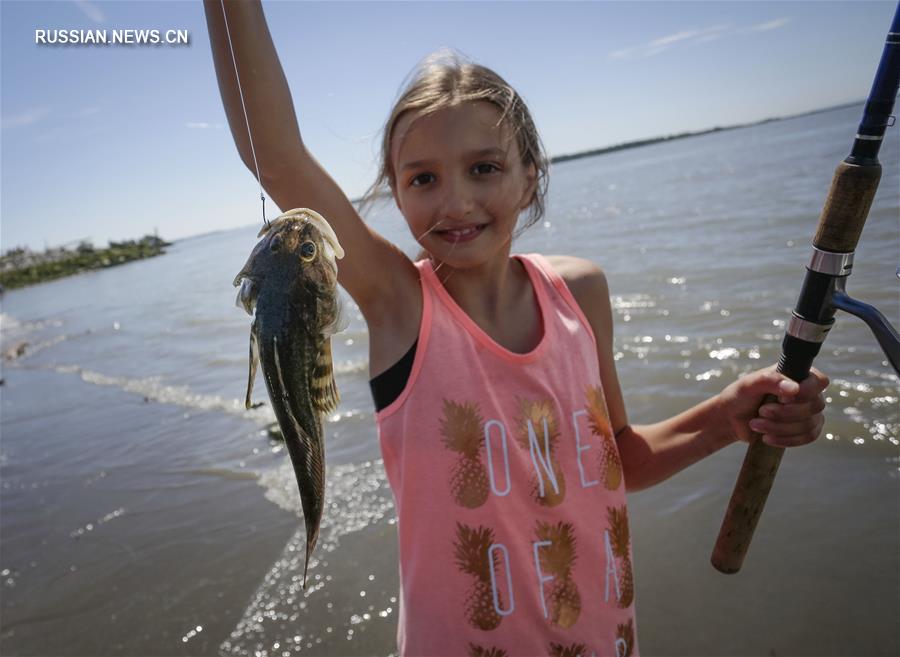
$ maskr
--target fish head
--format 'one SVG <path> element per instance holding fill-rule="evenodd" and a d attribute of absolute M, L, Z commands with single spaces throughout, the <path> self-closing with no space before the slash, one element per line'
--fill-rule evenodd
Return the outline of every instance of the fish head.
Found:
<path fill-rule="evenodd" d="M 300 208 L 284 213 L 264 227 L 259 234 L 260 240 L 254 248 L 244 266 L 235 278 L 234 285 L 240 287 L 236 304 L 252 315 L 259 295 L 267 289 L 291 296 L 298 294 L 315 298 L 333 297 L 336 293 L 337 277 L 336 259 L 342 258 L 344 253 L 333 230 L 324 218 L 314 211 Z"/>

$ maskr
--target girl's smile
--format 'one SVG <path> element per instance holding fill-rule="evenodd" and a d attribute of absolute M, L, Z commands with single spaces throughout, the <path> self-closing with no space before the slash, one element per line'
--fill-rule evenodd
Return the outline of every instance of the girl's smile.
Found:
<path fill-rule="evenodd" d="M 463 242 L 467 242 L 473 240 L 483 231 L 487 224 L 481 224 L 479 225 L 469 226 L 462 228 L 435 231 L 436 235 L 448 242 L 457 244 Z"/>

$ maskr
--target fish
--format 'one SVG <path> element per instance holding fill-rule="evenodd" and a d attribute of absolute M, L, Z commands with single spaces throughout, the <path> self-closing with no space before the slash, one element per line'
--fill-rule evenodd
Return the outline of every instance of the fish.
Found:
<path fill-rule="evenodd" d="M 250 329 L 249 372 L 245 402 L 246 409 L 253 407 L 252 394 L 258 363 L 261 367 L 267 391 L 288 451 L 299 489 L 306 531 L 306 548 L 303 586 L 305 590 L 310 557 L 316 545 L 324 506 L 325 460 L 323 417 L 337 408 L 340 399 L 333 373 L 331 336 L 340 329 L 341 315 L 337 283 L 337 260 L 345 256 L 334 230 L 321 215 L 307 208 L 297 208 L 286 212 L 264 226 L 246 263 L 234 279 L 234 286 L 239 288 L 236 304 L 253 317 Z"/>

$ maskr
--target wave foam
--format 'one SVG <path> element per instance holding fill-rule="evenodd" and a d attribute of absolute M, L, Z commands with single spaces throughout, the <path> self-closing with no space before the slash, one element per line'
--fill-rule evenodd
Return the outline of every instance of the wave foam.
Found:
<path fill-rule="evenodd" d="M 313 611 L 310 600 L 333 579 L 329 572 L 328 556 L 337 550 L 343 537 L 366 529 L 387 518 L 390 523 L 394 522 L 393 504 L 381 460 L 332 467 L 326 482 L 326 503 L 318 543 L 309 563 L 309 583 L 306 590 L 302 589 L 306 539 L 305 529 L 302 525 L 288 542 L 281 557 L 273 564 L 229 638 L 219 648 L 220 655 L 259 655 L 279 645 L 278 654 L 295 655 L 334 637 L 331 629 L 343 630 L 353 624 L 358 632 L 362 619 L 383 623 L 393 610 L 388 608 L 346 619 L 347 610 L 324 600 L 333 599 L 331 588 Z M 287 463 L 260 476 L 259 483 L 266 488 L 266 497 L 285 509 L 302 516 L 299 496 L 292 467 Z M 331 566 L 332 571 L 341 568 L 340 562 Z"/>

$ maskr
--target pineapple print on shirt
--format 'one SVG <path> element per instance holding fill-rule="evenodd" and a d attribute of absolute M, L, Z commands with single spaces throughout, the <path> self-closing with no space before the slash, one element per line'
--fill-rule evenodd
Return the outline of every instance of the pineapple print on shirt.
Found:
<path fill-rule="evenodd" d="M 569 523 L 560 522 L 555 525 L 538 521 L 536 532 L 537 540 L 534 544 L 536 566 L 542 586 L 541 595 L 545 616 L 554 624 L 564 628 L 572 627 L 578 619 L 581 611 L 581 597 L 572 575 L 572 571 L 576 558 L 576 543 L 573 526 Z"/>
<path fill-rule="evenodd" d="M 471 625 L 481 630 L 493 630 L 501 623 L 502 617 L 498 611 L 503 609 L 503 597 L 495 579 L 495 562 L 504 550 L 495 549 L 494 534 L 492 528 L 480 526 L 475 529 L 457 522 L 456 539 L 454 543 L 456 564 L 460 570 L 473 578 L 465 603 L 466 618 Z"/>
<path fill-rule="evenodd" d="M 457 403 L 443 399 L 443 416 L 439 422 L 444 446 L 448 449 L 456 452 L 459 456 L 452 469 L 450 480 L 451 493 L 457 505 L 467 508 L 476 508 L 484 504 L 488 496 L 489 488 L 487 475 L 481 459 L 480 450 L 483 443 L 482 420 L 477 403 Z"/>
<path fill-rule="evenodd" d="M 616 657 L 631 657 L 633 654 L 634 638 L 634 627 L 633 620 L 629 619 L 627 623 L 617 625 L 616 652 Z"/>
<path fill-rule="evenodd" d="M 532 483 L 532 495 L 535 501 L 544 506 L 551 507 L 556 506 L 564 501 L 566 489 L 565 478 L 554 455 L 560 438 L 559 425 L 553 410 L 552 400 L 534 401 L 518 399 L 520 413 L 517 424 L 517 436 L 520 447 L 529 451 L 534 468 Z"/>
<path fill-rule="evenodd" d="M 589 657 L 589 654 L 586 645 L 582 643 L 575 643 L 568 646 L 552 642 L 550 643 L 548 653 L 550 657 Z"/>
<path fill-rule="evenodd" d="M 607 515 L 609 527 L 604 533 L 608 561 L 607 568 L 607 588 L 606 595 L 608 600 L 610 590 L 609 579 L 614 578 L 617 606 L 624 609 L 631 605 L 634 593 L 632 568 L 630 554 L 630 534 L 626 506 L 607 508 Z"/>
<path fill-rule="evenodd" d="M 468 650 L 468 657 L 507 657 L 508 655 L 507 651 L 496 647 L 484 647 L 473 643 L 469 643 Z"/>
<path fill-rule="evenodd" d="M 616 490 L 622 483 L 622 467 L 610 421 L 606 404 L 602 389 L 598 386 L 588 386 L 586 390 L 586 409 L 588 413 L 590 427 L 593 434 L 602 440 L 602 449 L 600 455 L 600 465 L 604 486 L 609 490 Z"/>

